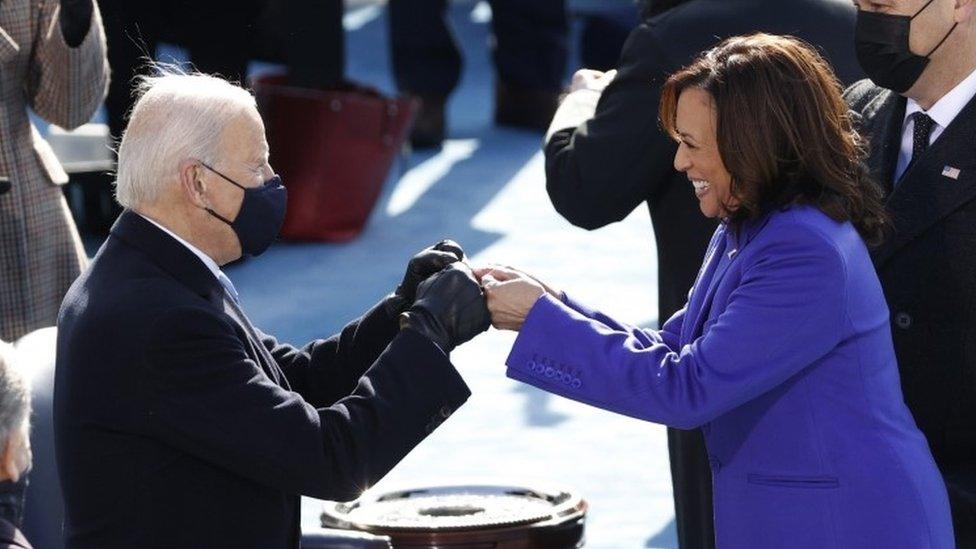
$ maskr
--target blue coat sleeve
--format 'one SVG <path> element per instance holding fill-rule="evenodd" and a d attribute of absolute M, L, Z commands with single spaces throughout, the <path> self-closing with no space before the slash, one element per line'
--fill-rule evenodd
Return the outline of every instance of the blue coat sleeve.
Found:
<path fill-rule="evenodd" d="M 683 311 L 666 323 L 666 337 L 647 335 L 614 322 L 601 322 L 546 295 L 539 299 L 528 316 L 507 361 L 509 376 L 553 393 L 622 414 L 683 429 L 700 426 L 774 388 L 827 354 L 841 339 L 845 316 L 845 267 L 834 245 L 810 230 L 805 234 L 788 234 L 761 245 L 743 267 L 742 279 L 715 322 L 696 341 L 677 349 L 674 333 Z"/>
<path fill-rule="evenodd" d="M 569 294 L 565 294 L 563 302 L 566 306 L 584 316 L 616 331 L 628 333 L 638 339 L 665 345 L 672 350 L 677 348 L 680 337 L 680 331 L 685 313 L 685 307 L 672 316 L 659 331 L 644 330 L 630 325 L 624 324 L 599 311 L 595 310 L 573 298 Z"/>

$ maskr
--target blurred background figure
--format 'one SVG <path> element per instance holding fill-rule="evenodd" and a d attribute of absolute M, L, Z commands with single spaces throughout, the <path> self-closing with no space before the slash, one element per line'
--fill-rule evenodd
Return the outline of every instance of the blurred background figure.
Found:
<path fill-rule="evenodd" d="M 623 46 L 631 31 L 640 23 L 643 9 L 638 9 L 638 5 L 644 6 L 632 0 L 568 0 L 573 15 L 583 20 L 579 41 L 579 55 L 581 66 L 592 70 L 607 71 L 616 67 Z"/>
<path fill-rule="evenodd" d="M 343 0 L 295 0 L 284 3 L 264 0 L 269 6 L 278 5 L 283 14 L 283 24 L 278 30 L 286 37 L 281 41 L 282 56 L 287 65 L 291 84 L 305 87 L 318 88 L 335 86 L 344 80 L 345 66 L 345 37 L 342 23 L 343 9 Z"/>
<path fill-rule="evenodd" d="M 29 549 L 31 546 L 20 530 L 23 515 L 24 497 L 24 490 L 26 486 L 26 473 L 30 470 L 31 458 L 31 450 L 29 434 L 30 402 L 29 385 L 16 363 L 15 350 L 11 345 L 0 340 L 0 549 L 19 548 Z"/>
<path fill-rule="evenodd" d="M 178 43 L 189 49 L 191 62 L 202 72 L 220 75 L 233 81 L 244 82 L 250 55 L 249 24 L 253 22 L 261 0 L 206 0 L 192 2 L 188 0 L 102 0 L 101 5 L 104 14 L 109 60 L 113 75 L 105 104 L 112 138 L 118 141 L 125 126 L 125 119 L 133 104 L 132 83 L 133 76 L 149 74 L 149 68 L 160 42 Z"/>
<path fill-rule="evenodd" d="M 758 31 L 796 35 L 821 49 L 844 84 L 850 84 L 862 76 L 853 51 L 854 7 L 846 0 L 647 0 L 642 7 L 645 21 L 628 37 L 616 73 L 582 71 L 574 77 L 573 92 L 564 100 L 550 126 L 545 146 L 547 191 L 556 210 L 574 225 L 593 230 L 621 220 L 645 202 L 651 215 L 657 246 L 659 271 L 658 290 L 658 321 L 671 317 L 685 302 L 716 222 L 698 215 L 698 203 L 686 177 L 672 166 L 677 145 L 658 128 L 657 113 L 661 88 L 667 76 L 725 37 Z M 714 548 L 710 467 L 700 430 L 686 431 L 668 428 L 669 446 L 679 542 L 682 549 Z"/>
<path fill-rule="evenodd" d="M 494 122 L 499 125 L 544 130 L 556 108 L 567 62 L 569 25 L 564 0 L 490 0 L 493 31 L 492 52 L 496 70 Z M 391 52 L 394 77 L 399 90 L 419 97 L 423 103 L 410 140 L 416 148 L 439 147 L 445 136 L 445 107 L 448 97 L 458 84 L 463 63 L 461 54 L 446 20 L 447 0 L 389 0 L 389 15 Z"/>
<path fill-rule="evenodd" d="M 55 324 L 62 297 L 87 262 L 77 231 L 59 186 L 69 179 L 48 145 L 41 137 L 28 117 L 28 108 L 49 122 L 67 128 L 80 126 L 89 120 L 103 99 L 109 75 L 105 57 L 105 42 L 100 15 L 93 0 L 5 0 L 0 11 L 0 81 L 3 89 L 0 104 L 0 339 L 12 341 L 37 328 Z"/>

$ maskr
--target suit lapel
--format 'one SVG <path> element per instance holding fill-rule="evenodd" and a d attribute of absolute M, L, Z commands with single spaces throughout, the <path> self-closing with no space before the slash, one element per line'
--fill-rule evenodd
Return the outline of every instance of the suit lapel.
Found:
<path fill-rule="evenodd" d="M 270 379 L 287 390 L 291 390 L 287 380 L 277 366 L 273 357 L 264 345 L 253 325 L 235 301 L 224 292 L 223 307 L 226 314 L 235 320 L 244 331 L 248 338 L 250 344 L 258 355 L 258 362 L 262 369 Z"/>
<path fill-rule="evenodd" d="M 699 319 L 702 313 L 706 296 L 718 265 L 724 252 L 726 239 L 725 234 L 727 227 L 723 224 L 715 233 L 709 246 L 702 268 L 690 294 L 688 308 L 682 324 L 682 333 L 685 337 L 683 344 L 689 342 L 694 334 L 693 327 L 699 324 Z"/>
<path fill-rule="evenodd" d="M 893 180 L 899 154 L 907 99 L 889 90 L 883 90 L 864 110 L 862 131 L 865 136 L 874 136 L 869 147 L 870 153 L 867 162 L 871 173 L 875 175 L 877 181 L 883 188 L 886 195 L 891 193 L 893 186 Z"/>
<path fill-rule="evenodd" d="M 722 249 L 722 255 L 733 254 L 728 261 L 722 262 L 722 257 L 717 257 L 718 265 L 711 279 L 707 281 L 708 284 L 700 305 L 695 314 L 695 318 L 690 327 L 690 340 L 693 340 L 701 334 L 702 327 L 709 315 L 717 287 L 732 263 L 738 255 L 738 250 L 734 250 Z"/>
<path fill-rule="evenodd" d="M 154 262 L 196 294 L 206 299 L 212 304 L 219 307 L 224 289 L 203 262 L 185 246 L 161 230 L 157 226 L 131 210 L 125 210 L 119 217 L 111 230 L 111 236 L 119 239 L 131 246 L 143 251 L 148 259 Z"/>
<path fill-rule="evenodd" d="M 767 224 L 771 214 L 767 214 L 759 218 L 744 222 L 739 231 L 738 236 L 731 237 L 723 232 L 723 241 L 728 245 L 720 243 L 716 248 L 715 267 L 710 277 L 703 276 L 695 290 L 696 292 L 703 284 L 705 290 L 700 300 L 692 302 L 698 306 L 694 309 L 693 320 L 683 330 L 682 334 L 688 334 L 688 343 L 701 335 L 704 324 L 710 314 L 717 289 L 730 267 L 741 255 L 743 250 Z"/>
<path fill-rule="evenodd" d="M 876 265 L 881 266 L 897 251 L 951 212 L 976 197 L 976 158 L 972 157 L 976 149 L 976 99 L 973 99 L 941 135 L 904 175 L 886 204 L 895 228 L 895 234 L 873 254 Z M 942 174 L 946 168 L 957 169 L 959 173 Z"/>
<path fill-rule="evenodd" d="M 229 297 L 221 284 L 201 260 L 182 244 L 136 213 L 126 209 L 120 216 L 111 230 L 112 236 L 120 239 L 144 251 L 151 260 L 155 262 L 195 293 L 205 298 L 213 305 L 232 318 L 244 331 L 250 344 L 258 356 L 257 361 L 269 378 L 284 388 L 289 389 L 287 381 L 269 352 L 261 341 L 256 330 L 235 302 Z"/>

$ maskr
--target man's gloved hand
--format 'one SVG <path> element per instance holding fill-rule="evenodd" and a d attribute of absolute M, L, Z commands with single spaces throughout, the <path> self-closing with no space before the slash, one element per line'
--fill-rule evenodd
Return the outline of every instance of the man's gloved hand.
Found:
<path fill-rule="evenodd" d="M 431 276 L 451 264 L 463 260 L 464 252 L 460 245 L 452 240 L 444 240 L 417 253 L 409 262 L 402 281 L 386 304 L 387 310 L 391 317 L 395 317 L 411 306 L 414 301 L 418 285 Z"/>
<path fill-rule="evenodd" d="M 405 312 L 400 315 L 400 323 L 401 329 L 407 328 L 415 330 L 432 341 L 446 353 L 488 329 L 491 322 L 484 295 L 478 282 L 470 268 L 462 263 L 455 262 L 423 282 L 418 287 L 414 304 Z"/>

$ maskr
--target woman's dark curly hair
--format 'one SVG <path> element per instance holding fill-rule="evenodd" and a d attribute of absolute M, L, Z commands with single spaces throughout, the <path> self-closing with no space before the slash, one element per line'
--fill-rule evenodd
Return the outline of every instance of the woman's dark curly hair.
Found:
<path fill-rule="evenodd" d="M 854 128 L 850 112 L 842 97 L 842 88 L 828 64 L 813 47 L 795 37 L 760 34 L 727 39 L 669 78 L 662 91 L 660 118 L 664 129 L 677 140 L 675 116 L 678 98 L 685 89 L 694 87 L 708 92 L 713 99 L 717 115 L 717 139 L 720 156 L 732 176 L 731 195 L 739 203 L 729 208 L 729 222 L 738 223 L 773 209 L 799 203 L 813 204 L 836 221 L 850 221 L 870 247 L 882 242 L 889 226 L 879 186 L 871 179 L 864 164 L 866 144 Z"/>

